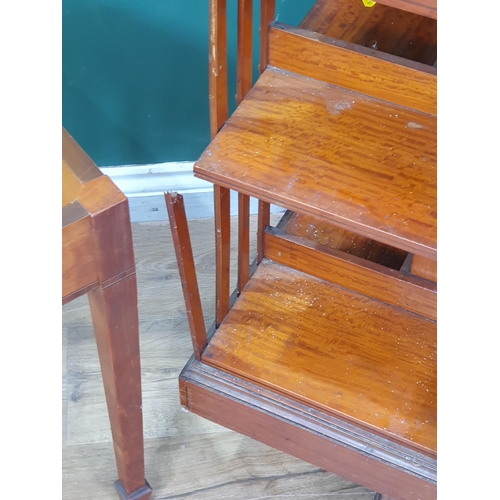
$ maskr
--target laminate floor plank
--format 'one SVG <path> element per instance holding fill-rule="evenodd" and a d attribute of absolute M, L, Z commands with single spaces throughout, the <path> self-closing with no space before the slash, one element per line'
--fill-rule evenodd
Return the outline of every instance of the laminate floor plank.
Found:
<path fill-rule="evenodd" d="M 149 482 L 154 486 L 153 498 L 157 500 L 182 499 L 201 499 L 205 500 L 238 499 L 250 500 L 279 498 L 311 500 L 317 498 L 371 500 L 374 494 L 366 489 L 248 438 L 226 430 L 216 434 L 181 436 L 145 440 L 146 468 Z M 112 485 L 114 478 L 114 459 L 112 450 L 107 443 L 96 443 L 89 445 L 68 446 L 63 453 L 64 470 L 63 497 L 78 500 L 116 500 L 116 494 Z"/>

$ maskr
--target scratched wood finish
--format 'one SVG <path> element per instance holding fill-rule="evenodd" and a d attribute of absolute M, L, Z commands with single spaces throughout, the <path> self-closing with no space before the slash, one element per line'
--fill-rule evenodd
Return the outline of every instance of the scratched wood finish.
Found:
<path fill-rule="evenodd" d="M 95 245 L 96 261 L 99 271 L 99 279 L 104 285 L 107 280 L 112 280 L 124 273 L 132 272 L 135 266 L 133 252 L 128 201 L 126 197 L 106 175 L 82 185 L 79 201 L 92 216 L 92 225 Z"/>
<path fill-rule="evenodd" d="M 197 359 L 201 359 L 201 353 L 207 342 L 203 313 L 199 291 L 187 220 L 182 195 L 175 193 L 165 193 L 165 198 L 176 256 L 180 274 L 189 327 L 193 346 L 194 354 Z"/>
<path fill-rule="evenodd" d="M 202 355 L 202 362 L 275 390 L 331 414 L 340 416 L 416 449 L 435 456 L 436 444 L 436 323 L 423 318 L 268 261 L 263 261 L 213 337 Z"/>
<path fill-rule="evenodd" d="M 261 73 L 266 69 L 268 62 L 268 32 L 269 24 L 275 19 L 275 0 L 260 0 L 260 27 L 259 31 L 260 35 L 260 48 L 259 71 Z"/>
<path fill-rule="evenodd" d="M 296 75 L 268 68 L 194 166 L 196 176 L 300 213 L 322 218 L 339 227 L 406 251 L 432 258 L 436 257 L 436 121 L 434 117 Z"/>
<path fill-rule="evenodd" d="M 280 230 L 270 229 L 265 233 L 264 256 L 269 259 L 292 268 L 363 294 L 426 317 L 435 321 L 437 317 L 437 304 L 436 287 L 428 284 L 424 281 L 364 260 L 353 256 L 349 256 L 338 250 L 311 243 L 305 240 L 290 236 Z"/>
<path fill-rule="evenodd" d="M 403 10 L 434 19 L 437 19 L 437 0 L 380 0 L 382 1 L 377 0 L 378 3 L 393 7 L 399 9 Z"/>
<path fill-rule="evenodd" d="M 330 37 L 370 48 L 429 65 L 433 65 L 437 58 L 437 24 L 436 20 L 391 7 L 378 3 L 370 8 L 366 8 L 360 0 L 318 0 L 298 27 L 310 30 Z"/>
<path fill-rule="evenodd" d="M 300 237 L 312 242 L 345 252 L 349 254 L 390 268 L 399 270 L 403 264 L 408 253 L 399 249 L 385 245 L 355 233 L 349 232 L 320 219 L 311 217 L 303 214 L 294 213 L 283 226 L 283 230 L 288 234 Z"/>
<path fill-rule="evenodd" d="M 257 240 L 257 262 L 260 263 L 264 257 L 264 233 L 266 228 L 270 223 L 270 204 L 262 200 L 259 200 L 258 205 L 258 217 Z"/>
<path fill-rule="evenodd" d="M 436 115 L 437 100 L 436 69 L 432 67 L 380 52 L 376 50 L 335 39 L 303 29 L 290 27 L 275 22 L 269 33 L 269 65 L 345 88 L 357 92 L 426 113 Z"/>
<path fill-rule="evenodd" d="M 226 120 L 228 116 L 227 57 L 227 32 L 226 9 L 226 0 L 210 0 L 209 23 L 209 101 L 210 127 L 211 137 L 213 138 Z"/>
<path fill-rule="evenodd" d="M 238 193 L 238 276 L 237 287 L 238 291 L 242 290 L 248 281 L 250 273 L 250 237 L 249 233 L 250 207 L 250 198 L 242 193 Z"/>
<path fill-rule="evenodd" d="M 411 269 L 411 273 L 415 275 L 415 276 L 419 276 L 434 282 L 437 282 L 437 264 L 436 260 L 427 259 L 418 255 L 414 255 L 412 259 Z"/>
<path fill-rule="evenodd" d="M 238 0 L 237 57 L 237 74 L 236 101 L 238 105 L 250 89 L 253 83 L 252 78 L 252 14 L 253 0 Z M 248 196 L 238 192 L 238 221 L 239 226 L 238 233 L 238 277 L 237 286 L 238 290 L 242 290 L 249 278 L 249 228 L 250 200 Z"/>

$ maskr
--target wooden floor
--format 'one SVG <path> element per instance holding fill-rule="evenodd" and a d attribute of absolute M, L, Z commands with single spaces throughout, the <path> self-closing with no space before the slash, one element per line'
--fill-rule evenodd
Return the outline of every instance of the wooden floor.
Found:
<path fill-rule="evenodd" d="M 279 498 L 294 499 L 315 499 L 372 500 L 373 492 L 182 410 L 179 403 L 177 377 L 192 351 L 173 246 L 167 221 L 133 224 L 134 244 L 138 277 L 145 448 L 146 476 L 154 490 L 153 499 L 213 499 L 258 500 Z M 87 299 L 83 297 L 63 307 L 63 369 L 62 390 L 63 412 L 63 500 L 114 500 L 118 498 L 112 485 L 116 478 L 114 458 L 103 390 Z M 214 243 L 212 219 L 198 219 L 189 222 L 207 326 L 212 322 L 214 315 Z M 255 217 L 251 223 L 255 229 Z"/>

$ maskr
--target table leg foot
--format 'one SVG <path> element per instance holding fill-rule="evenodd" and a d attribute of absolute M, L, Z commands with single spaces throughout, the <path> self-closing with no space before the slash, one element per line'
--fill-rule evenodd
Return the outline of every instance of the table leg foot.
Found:
<path fill-rule="evenodd" d="M 127 494 L 125 490 L 118 479 L 114 484 L 116 490 L 117 490 L 120 500 L 150 500 L 152 493 L 152 489 L 147 481 L 145 479 L 145 485 L 131 493 Z"/>

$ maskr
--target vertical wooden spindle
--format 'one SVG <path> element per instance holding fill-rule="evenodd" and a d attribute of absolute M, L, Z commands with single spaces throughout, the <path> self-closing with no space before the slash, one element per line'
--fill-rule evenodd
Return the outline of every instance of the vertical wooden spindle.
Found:
<path fill-rule="evenodd" d="M 201 360 L 201 354 L 207 342 L 207 338 L 197 280 L 195 267 L 189 233 L 188 225 L 182 195 L 175 193 L 165 193 L 165 198 L 179 271 L 191 336 L 195 358 Z"/>
<path fill-rule="evenodd" d="M 264 255 L 264 233 L 265 229 L 270 223 L 270 204 L 264 201 L 259 200 L 258 209 L 258 217 L 257 240 L 257 261 L 259 264 L 262 260 Z"/>
<path fill-rule="evenodd" d="M 275 14 L 275 0 L 261 0 L 260 25 L 260 57 L 259 72 L 262 73 L 265 69 L 267 65 L 268 61 L 268 28 L 270 23 L 274 20 Z"/>
<path fill-rule="evenodd" d="M 218 327 L 229 310 L 230 284 L 230 190 L 218 185 L 214 185 L 214 209 L 216 244 L 215 250 L 216 264 L 216 326 Z"/>

